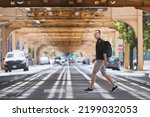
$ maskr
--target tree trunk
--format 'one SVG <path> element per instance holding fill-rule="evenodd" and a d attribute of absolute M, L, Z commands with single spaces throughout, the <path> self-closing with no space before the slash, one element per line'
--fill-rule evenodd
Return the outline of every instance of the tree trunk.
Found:
<path fill-rule="evenodd" d="M 138 59 L 138 46 L 136 46 L 136 61 L 137 59 L 136 69 L 137 71 Z"/>
<path fill-rule="evenodd" d="M 130 46 L 130 69 L 133 69 L 133 52 L 134 48 Z"/>

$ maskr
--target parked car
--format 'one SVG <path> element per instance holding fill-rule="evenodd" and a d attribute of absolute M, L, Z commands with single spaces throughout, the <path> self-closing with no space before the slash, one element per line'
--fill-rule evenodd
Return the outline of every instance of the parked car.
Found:
<path fill-rule="evenodd" d="M 67 61 L 65 57 L 55 57 L 55 63 L 57 64 L 64 65 Z"/>
<path fill-rule="evenodd" d="M 55 62 L 56 64 L 60 64 L 61 62 L 61 58 L 59 57 L 55 57 Z"/>
<path fill-rule="evenodd" d="M 77 59 L 76 57 L 76 63 L 82 63 L 83 59 L 82 61 L 82 57 L 78 57 Z"/>
<path fill-rule="evenodd" d="M 60 62 L 62 65 L 66 63 L 66 61 L 67 61 L 65 57 L 61 57 Z"/>
<path fill-rule="evenodd" d="M 69 58 L 68 59 L 69 64 L 73 64 L 76 63 L 75 59 L 71 57 Z"/>
<path fill-rule="evenodd" d="M 90 64 L 90 60 L 87 58 L 85 59 L 83 59 L 82 64 L 86 64 L 89 65 Z"/>
<path fill-rule="evenodd" d="M 112 68 L 114 70 L 120 70 L 120 61 L 118 57 L 113 56 L 108 59 L 108 64 L 107 68 Z"/>
<path fill-rule="evenodd" d="M 51 58 L 49 59 L 50 63 L 50 64 L 54 64 L 55 62 L 55 58 Z"/>
<path fill-rule="evenodd" d="M 24 69 L 24 71 L 28 71 L 29 70 L 28 57 L 25 56 L 24 52 L 19 50 L 14 50 L 16 51 L 12 51 L 7 53 L 5 59 L 4 57 L 5 72 L 9 72 L 7 71 L 11 72 L 12 69 Z"/>
<path fill-rule="evenodd" d="M 39 64 L 41 65 L 50 64 L 50 62 L 48 58 L 49 57 L 44 56 L 42 57 L 40 57 Z"/>
<path fill-rule="evenodd" d="M 137 61 L 136 57 L 133 61 L 133 69 L 136 70 L 137 68 Z"/>

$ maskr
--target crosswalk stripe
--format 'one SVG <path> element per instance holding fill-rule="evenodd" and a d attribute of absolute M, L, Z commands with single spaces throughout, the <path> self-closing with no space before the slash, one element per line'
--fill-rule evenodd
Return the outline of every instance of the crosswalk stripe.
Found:
<path fill-rule="evenodd" d="M 62 98 L 64 92 L 64 88 L 66 76 L 67 74 L 67 70 L 65 68 L 65 70 L 62 80 L 63 78 L 62 83 L 62 85 L 59 91 L 59 95 L 58 98 Z"/>
<path fill-rule="evenodd" d="M 142 91 L 146 91 L 150 92 L 150 89 L 147 88 L 136 83 L 130 82 L 129 83 L 131 84 L 138 87 L 139 88 L 144 90 Z M 118 79 L 122 80 L 123 79 L 117 76 L 113 76 L 115 75 L 112 76 Z M 146 98 L 148 98 L 149 100 L 150 96 L 148 95 L 146 95 L 144 94 Z M 140 92 L 136 90 L 136 91 L 133 92 L 143 93 L 141 92 Z M 128 81 L 127 79 L 126 81 Z M 143 94 L 142 93 L 142 95 L 143 95 Z"/>
<path fill-rule="evenodd" d="M 52 71 L 51 73 L 50 71 L 50 75 L 49 73 L 44 79 L 43 77 L 44 81 L 41 81 L 37 83 L 32 87 L 28 90 L 22 94 L 23 95 L 16 98 L 21 99 L 26 98 L 32 93 L 40 86 L 50 77 L 59 70 L 60 67 L 56 68 L 58 69 Z M 41 75 L 42 75 L 42 74 L 41 73 Z"/>
<path fill-rule="evenodd" d="M 65 96 L 65 98 L 73 98 L 72 81 L 71 83 L 71 80 L 70 67 L 68 66 L 64 66 L 63 70 L 62 71 L 58 77 L 55 83 L 51 89 L 50 88 L 49 92 L 45 91 L 47 92 L 45 93 L 49 93 L 48 98 L 54 98 L 55 94 L 58 93 L 58 95 L 59 93 L 58 98 L 63 98 L 63 93 Z M 61 85 L 61 87 L 59 90 L 58 87 L 59 85 Z M 60 84 L 60 80 L 62 79 L 62 83 Z"/>
<path fill-rule="evenodd" d="M 32 75 L 32 76 L 25 79 L 25 81 L 31 80 L 32 79 L 38 76 L 40 74 L 36 74 Z"/>
<path fill-rule="evenodd" d="M 138 86 L 138 87 L 143 89 L 149 92 L 150 92 L 150 89 L 143 86 L 141 86 L 135 83 L 130 83 L 133 85 Z"/>
<path fill-rule="evenodd" d="M 43 74 L 36 74 L 32 76 L 27 78 L 23 81 L 19 82 L 8 87 L 1 90 L 2 94 L 0 94 L 0 98 L 1 98 L 9 94 L 10 93 L 19 92 L 24 91 L 19 88 L 23 87 L 29 83 L 29 82 L 26 81 L 31 81 L 41 76 Z M 25 82 L 24 83 L 24 81 L 25 81 Z M 42 83 L 41 82 L 41 84 L 42 84 Z M 39 84 L 38 83 L 38 85 L 39 85 Z M 5 95 L 4 96 L 4 94 L 5 94 Z"/>
<path fill-rule="evenodd" d="M 5 82 L 0 85 L 4 85 L 8 83 L 9 82 Z"/>
<path fill-rule="evenodd" d="M 50 91 L 50 93 L 47 98 L 53 98 L 55 94 L 55 91 L 57 94 L 57 91 L 56 91 L 61 78 L 64 72 L 65 72 L 66 66 L 65 66 L 58 77 L 55 83 Z M 52 94 L 52 92 L 53 92 L 53 93 Z"/>
<path fill-rule="evenodd" d="M 98 92 L 99 92 L 102 97 L 109 99 L 116 99 L 114 97 L 110 95 L 108 91 L 103 88 L 96 83 L 95 83 L 94 87 L 95 87 Z M 92 79 L 84 73 L 75 66 L 73 67 L 80 73 L 88 80 L 90 81 Z M 101 89 L 106 92 L 108 93 L 103 94 L 101 94 L 103 93 L 98 90 Z"/>
<path fill-rule="evenodd" d="M 56 66 L 55 68 L 47 70 L 41 72 L 24 79 L 22 81 L 18 82 L 0 90 L 0 98 L 6 99 L 9 98 L 11 99 L 12 98 L 24 99 L 30 96 L 32 96 L 31 94 L 34 92 L 42 85 L 42 89 L 44 85 L 41 84 L 43 84 L 54 74 L 61 68 L 63 68 L 61 72 L 60 72 L 58 77 L 59 78 L 55 77 L 56 82 L 55 80 L 54 84 L 51 89 L 44 89 L 44 93 L 46 93 L 49 95 L 48 96 L 44 98 L 54 98 L 59 99 L 64 98 L 69 99 L 77 98 L 73 96 L 75 92 L 74 92 L 72 84 L 74 80 L 70 80 L 72 79 L 71 71 L 70 70 L 70 66 Z M 137 99 L 145 100 L 146 99 L 150 99 L 150 92 L 149 88 L 145 87 L 144 85 L 142 86 L 137 82 L 142 83 L 146 82 L 145 81 L 141 79 L 137 80 L 138 79 L 131 79 L 134 81 L 130 81 L 131 78 L 123 78 L 113 74 L 109 74 L 117 81 L 116 83 L 118 84 L 120 91 L 124 91 L 128 96 L 130 95 L 134 100 L 134 96 Z M 99 93 L 103 98 L 108 99 L 117 99 L 117 97 L 105 89 L 104 89 L 98 82 L 94 84 L 95 90 L 92 92 L 88 92 L 98 94 L 95 96 L 99 96 Z M 86 68 L 85 71 L 83 67 L 81 67 L 81 71 L 77 66 L 72 66 L 76 69 L 75 72 L 82 74 L 90 83 L 91 79 L 88 75 L 87 75 L 89 71 L 91 74 L 91 70 L 88 69 L 88 67 L 84 67 Z M 96 75 L 103 79 L 102 80 L 108 81 L 99 74 Z M 9 83 L 10 82 L 4 82 L 2 85 Z M 35 82 L 31 82 L 35 80 L 36 80 Z M 75 78 L 77 77 L 76 75 Z M 38 80 L 35 79 L 40 79 Z M 75 84 L 76 86 L 76 81 Z M 9 95 L 10 93 L 10 97 Z M 20 95 L 21 93 L 21 97 Z"/>
<path fill-rule="evenodd" d="M 25 86 L 28 82 L 22 82 L 24 81 L 21 82 L 17 85 L 16 86 L 12 85 L 6 89 L 1 90 L 2 93 L 3 91 L 3 94 L 5 93 L 5 96 L 8 95 L 9 93 L 13 93 L 20 90 L 21 87 Z M 3 95 L 1 95 L 0 93 L 0 98 L 4 97 L 4 95 Z M 37 78 L 39 75 L 36 76 L 36 77 Z"/>
<path fill-rule="evenodd" d="M 68 65 L 67 74 L 67 81 L 66 94 L 66 98 L 73 98 L 73 92 L 71 79 L 70 68 Z"/>
<path fill-rule="evenodd" d="M 129 93 L 137 98 L 145 100 L 146 98 L 139 96 L 141 95 L 136 94 L 137 91 L 119 82 L 117 83 L 119 86 L 120 87 L 121 86 L 129 91 L 127 92 Z"/>
<path fill-rule="evenodd" d="M 140 99 L 145 99 L 149 99 L 149 95 L 145 94 L 141 93 L 143 92 L 139 92 L 138 91 L 133 89 L 129 87 L 124 85 L 124 84 L 119 82 L 119 84 L 117 81 L 117 84 L 121 85 L 118 87 L 118 88 L 124 91 L 126 91 L 133 96 Z M 121 80 L 121 81 L 128 82 L 128 80 L 126 79 L 120 78 L 116 76 L 111 74 L 111 76 Z M 144 89 L 145 88 L 146 90 L 150 90 L 144 87 L 138 86 Z M 102 77 L 103 80 L 107 80 L 106 79 Z M 97 76 L 101 77 L 98 73 Z M 137 95 L 136 92 L 137 92 L 139 93 Z M 140 96 L 141 94 L 142 96 L 143 97 Z M 137 83 L 137 85 L 138 85 L 138 84 Z M 131 92 L 130 93 L 130 91 L 131 91 Z M 146 98 L 144 98 L 144 97 L 145 97 Z"/>

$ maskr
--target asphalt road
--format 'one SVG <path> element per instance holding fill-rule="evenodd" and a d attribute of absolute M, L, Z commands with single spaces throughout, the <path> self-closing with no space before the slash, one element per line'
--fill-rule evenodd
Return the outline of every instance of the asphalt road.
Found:
<path fill-rule="evenodd" d="M 91 92 L 86 92 L 83 90 L 89 86 L 89 84 L 92 70 L 92 66 L 85 65 L 81 65 L 77 64 L 79 65 L 63 65 L 65 66 L 57 65 L 37 66 L 31 67 L 29 71 L 25 72 L 22 70 L 15 70 L 11 72 L 13 73 L 5 73 L 1 70 L 0 77 L 0 100 L 55 100 L 149 100 L 150 98 L 150 86 L 149 81 L 144 78 L 141 76 L 136 75 L 136 77 L 128 75 L 125 73 L 118 71 L 114 71 L 108 70 L 108 72 L 113 78 L 115 80 L 119 87 L 116 91 L 117 92 L 110 93 L 111 88 L 107 81 L 98 72 L 97 76 L 97 80 L 94 86 L 94 90 Z"/>

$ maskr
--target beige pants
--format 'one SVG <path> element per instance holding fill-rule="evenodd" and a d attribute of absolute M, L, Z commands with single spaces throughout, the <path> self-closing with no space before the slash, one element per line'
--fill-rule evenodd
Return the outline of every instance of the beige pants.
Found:
<path fill-rule="evenodd" d="M 101 72 L 106 72 L 106 68 L 104 64 L 104 60 L 97 60 L 94 66 L 94 67 L 93 71 L 97 73 L 100 69 Z"/>

